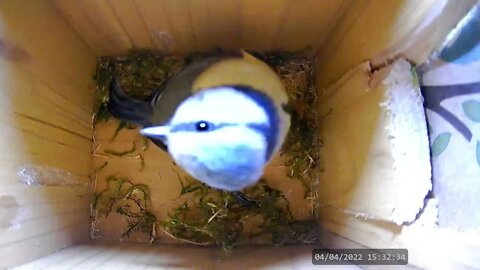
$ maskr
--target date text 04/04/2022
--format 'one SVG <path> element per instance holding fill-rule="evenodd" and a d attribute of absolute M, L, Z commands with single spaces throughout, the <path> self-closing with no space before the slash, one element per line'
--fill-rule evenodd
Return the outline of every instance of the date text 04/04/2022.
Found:
<path fill-rule="evenodd" d="M 312 252 L 312 263 L 315 265 L 346 265 L 350 264 L 363 265 L 404 265 L 408 264 L 408 249 L 314 249 Z"/>

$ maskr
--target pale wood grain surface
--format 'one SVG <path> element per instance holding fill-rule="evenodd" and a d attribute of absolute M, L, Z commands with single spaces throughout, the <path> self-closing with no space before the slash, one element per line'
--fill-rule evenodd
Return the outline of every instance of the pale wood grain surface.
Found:
<path fill-rule="evenodd" d="M 431 189 L 429 146 L 425 117 L 418 87 L 414 85 L 409 63 L 404 60 L 398 61 L 372 75 L 368 63 L 359 66 L 349 72 L 333 86 L 322 93 L 319 97 L 319 108 L 321 121 L 320 136 L 324 146 L 321 152 L 324 169 L 320 175 L 321 182 L 318 189 L 319 207 L 330 207 L 342 209 L 362 216 L 394 222 L 400 224 L 415 220 L 417 213 L 423 208 L 425 196 Z"/>
<path fill-rule="evenodd" d="M 311 250 L 316 247 L 309 245 L 272 248 L 272 247 L 240 248 L 225 256 L 215 248 L 199 248 L 174 245 L 152 246 L 141 244 L 94 244 L 76 246 L 65 249 L 51 255 L 13 269 L 17 270 L 66 269 L 139 269 L 200 269 L 204 270 L 237 269 L 303 270 L 326 269 L 361 269 L 357 266 L 352 265 L 336 266 L 318 266 L 312 265 Z"/>
<path fill-rule="evenodd" d="M 217 48 L 233 49 L 241 47 L 261 51 L 265 50 L 284 49 L 294 51 L 310 48 L 314 52 L 325 42 L 328 35 L 351 1 L 337 0 L 320 1 L 310 0 L 266 0 L 262 1 L 182 0 L 177 1 L 139 0 L 103 0 L 99 1 L 93 0 L 78 1 L 72 0 L 52 0 L 65 17 L 98 55 L 113 55 L 124 52 L 131 48 L 147 48 L 169 53 L 184 53 L 209 50 Z"/>
<path fill-rule="evenodd" d="M 318 69 L 317 84 L 319 88 L 326 88 L 349 70 L 353 68 L 361 62 L 371 60 L 374 66 L 381 66 L 400 56 L 405 57 L 417 63 L 425 61 L 431 52 L 438 47 L 449 32 L 478 0 L 466 0 L 462 1 L 448 0 L 429 0 L 425 1 L 403 0 L 384 1 L 380 0 L 359 0 L 348 6 L 346 11 L 324 44 L 318 52 Z"/>
<path fill-rule="evenodd" d="M 87 239 L 88 234 L 90 190 L 85 184 L 91 168 L 91 126 L 90 121 L 94 95 L 91 78 L 95 62 L 95 55 L 75 31 L 48 1 L 21 1 L 1 1 L 0 6 L 0 90 L 2 94 L 0 100 L 0 123 L 1 135 L 0 146 L 3 150 L 0 156 L 1 167 L 0 216 L 0 268 L 17 265 Z M 60 169 L 81 179 L 70 186 L 63 186 L 63 181 L 49 186 L 28 186 L 19 175 L 20 169 L 31 165 L 38 165 L 44 170 Z"/>

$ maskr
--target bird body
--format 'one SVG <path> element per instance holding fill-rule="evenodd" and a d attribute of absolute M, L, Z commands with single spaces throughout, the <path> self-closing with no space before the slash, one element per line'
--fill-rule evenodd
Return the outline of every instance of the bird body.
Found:
<path fill-rule="evenodd" d="M 146 102 L 135 100 L 127 96 L 115 80 L 112 82 L 108 107 L 112 115 L 122 120 L 139 124 L 145 127 L 140 132 L 170 154 L 174 161 L 188 173 L 199 180 L 212 187 L 228 191 L 238 191 L 257 182 L 261 177 L 265 166 L 282 145 L 290 126 L 290 118 L 284 108 L 288 101 L 287 95 L 280 78 L 268 65 L 244 51 L 238 53 L 228 54 L 204 59 L 189 65 L 168 81 Z"/>

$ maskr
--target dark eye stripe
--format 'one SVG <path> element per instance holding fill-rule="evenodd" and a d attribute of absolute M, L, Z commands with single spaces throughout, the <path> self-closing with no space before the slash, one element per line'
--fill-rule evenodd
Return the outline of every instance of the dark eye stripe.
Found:
<path fill-rule="evenodd" d="M 262 124 L 247 124 L 247 128 L 248 127 L 260 133 L 267 139 L 269 138 L 270 129 L 268 125 Z"/>
<path fill-rule="evenodd" d="M 173 133 L 178 132 L 198 132 L 197 127 L 198 122 L 192 122 L 188 123 L 183 123 L 174 125 L 169 131 Z M 236 124 L 228 123 L 222 123 L 216 124 L 208 123 L 209 125 L 209 129 L 201 132 L 209 132 L 229 126 L 236 126 Z"/>
<path fill-rule="evenodd" d="M 173 133 L 178 132 L 198 132 L 197 130 L 197 126 L 198 122 L 193 122 L 189 123 L 184 123 L 178 124 L 172 127 L 170 131 L 171 132 Z M 264 135 L 267 139 L 269 134 L 270 130 L 269 126 L 264 124 L 247 124 L 246 126 Z M 208 131 L 201 131 L 204 132 L 209 132 L 220 129 L 226 127 L 232 126 L 236 126 L 239 124 L 226 123 L 212 124 L 210 123 Z"/>
<path fill-rule="evenodd" d="M 272 130 L 269 125 L 263 124 L 248 124 L 247 127 L 257 132 L 263 136 L 267 142 L 266 157 L 267 161 L 269 159 L 273 152 L 273 148 L 275 145 L 276 138 L 272 137 Z"/>
<path fill-rule="evenodd" d="M 277 144 L 279 131 L 280 132 L 278 124 L 280 120 L 278 114 L 277 109 L 271 98 L 264 93 L 256 90 L 248 86 L 236 85 L 238 86 L 233 86 L 236 90 L 244 94 L 250 98 L 254 101 L 265 111 L 268 116 L 269 122 L 268 126 L 257 129 L 254 126 L 253 128 L 263 133 L 267 141 L 266 161 L 272 156 L 274 148 Z M 286 110 L 285 106 L 282 105 L 283 109 Z"/>

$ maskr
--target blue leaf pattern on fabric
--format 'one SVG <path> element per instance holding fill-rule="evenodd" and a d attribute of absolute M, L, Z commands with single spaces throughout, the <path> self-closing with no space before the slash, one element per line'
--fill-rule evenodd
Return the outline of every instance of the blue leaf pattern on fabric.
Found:
<path fill-rule="evenodd" d="M 468 100 L 464 102 L 463 101 L 462 106 L 463 110 L 467 117 L 471 120 L 475 122 L 480 122 L 480 102 L 475 100 Z"/>
<path fill-rule="evenodd" d="M 445 132 L 440 134 L 439 134 L 434 140 L 432 144 L 431 151 L 433 157 L 437 157 L 438 156 L 445 151 L 450 141 L 451 137 L 452 134 L 449 132 Z"/>

